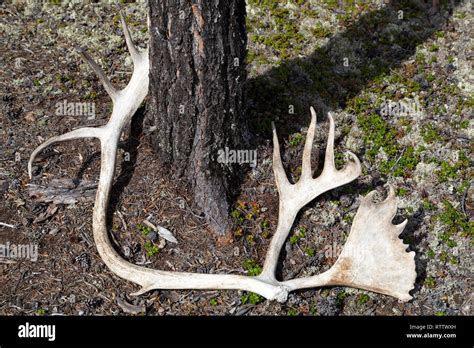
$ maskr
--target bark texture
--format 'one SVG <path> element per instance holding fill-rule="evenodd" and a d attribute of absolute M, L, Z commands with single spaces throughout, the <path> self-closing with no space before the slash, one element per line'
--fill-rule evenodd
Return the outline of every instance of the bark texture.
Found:
<path fill-rule="evenodd" d="M 243 106 L 243 84 L 246 78 L 245 61 L 246 53 L 245 0 L 186 0 L 150 0 L 150 110 L 148 120 L 156 129 L 153 134 L 153 144 L 162 163 L 173 177 L 182 181 L 188 188 L 196 209 L 205 214 L 207 220 L 214 230 L 221 233 L 226 232 L 230 228 L 229 203 L 235 168 L 229 164 L 217 163 L 218 151 L 225 148 L 245 148 L 247 129 L 242 120 Z"/>

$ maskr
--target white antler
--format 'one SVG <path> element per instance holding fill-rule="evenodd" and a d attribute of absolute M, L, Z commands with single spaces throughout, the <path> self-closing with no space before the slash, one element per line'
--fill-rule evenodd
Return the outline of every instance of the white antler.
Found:
<path fill-rule="evenodd" d="M 388 197 L 380 204 L 373 204 L 373 197 L 376 191 L 372 191 L 365 197 L 361 197 L 361 203 L 354 220 L 349 236 L 343 249 L 335 264 L 327 272 L 311 277 L 290 280 L 283 283 L 291 290 L 326 285 L 340 285 L 363 289 L 389 295 L 407 301 L 413 297 L 408 293 L 414 286 L 416 276 L 414 256 L 415 252 L 406 252 L 407 246 L 398 237 L 405 227 L 407 220 L 398 225 L 393 225 L 391 222 L 397 211 L 397 199 L 393 189 L 390 185 Z"/>
<path fill-rule="evenodd" d="M 279 192 L 279 219 L 276 232 L 272 239 L 260 278 L 270 282 L 275 283 L 275 272 L 281 248 L 286 240 L 299 210 L 312 200 L 323 193 L 337 187 L 341 186 L 350 182 L 357 178 L 361 172 L 361 167 L 358 158 L 350 152 L 353 162 L 349 162 L 344 169 L 340 170 L 336 169 L 334 161 L 334 121 L 331 113 L 328 114 L 329 122 L 329 132 L 323 171 L 319 177 L 314 179 L 312 177 L 311 160 L 311 155 L 316 125 L 316 111 L 311 106 L 311 122 L 309 127 L 303 154 L 301 179 L 295 184 L 290 184 L 284 170 L 281 158 L 278 139 L 275 127 L 273 125 L 273 142 L 274 146 L 273 159 L 273 166 L 276 184 Z"/>
<path fill-rule="evenodd" d="M 124 127 L 134 114 L 148 93 L 149 77 L 148 51 L 139 52 L 134 46 L 126 24 L 121 13 L 121 18 L 126 42 L 134 64 L 134 69 L 131 80 L 123 90 L 116 90 L 100 68 L 85 50 L 78 49 L 84 60 L 88 62 L 103 84 L 113 102 L 113 111 L 110 119 L 105 126 L 97 128 L 81 128 L 50 139 L 41 145 L 32 153 L 27 168 L 32 178 L 32 164 L 37 154 L 52 143 L 88 137 L 99 138 L 101 145 L 101 166 L 99 183 L 93 213 L 93 234 L 99 255 L 112 272 L 141 286 L 135 296 L 153 289 L 238 289 L 258 293 L 266 298 L 284 302 L 287 298 L 288 292 L 296 289 L 328 285 L 345 285 L 387 294 L 405 300 L 410 298 L 408 291 L 413 288 L 415 269 L 412 253 L 405 253 L 404 246 L 397 237 L 405 225 L 393 226 L 390 221 L 396 211 L 396 200 L 392 192 L 384 203 L 376 205 L 369 201 L 371 194 L 363 200 L 355 219 L 347 244 L 334 266 L 328 271 L 313 277 L 279 281 L 275 277 L 275 271 L 281 249 L 290 231 L 298 211 L 317 196 L 331 189 L 346 184 L 359 176 L 361 171 L 360 162 L 354 154 L 349 153 L 353 160 L 343 170 L 336 170 L 334 163 L 334 120 L 329 113 L 329 134 L 323 173 L 313 180 L 311 169 L 311 152 L 316 124 L 316 112 L 311 108 L 312 117 L 303 154 L 302 175 L 296 184 L 289 183 L 282 165 L 277 135 L 274 127 L 273 136 L 274 145 L 273 164 L 275 178 L 279 193 L 279 222 L 269 248 L 261 275 L 254 277 L 220 274 L 202 274 L 154 270 L 129 263 L 116 252 L 109 239 L 106 223 L 106 215 L 114 174 L 118 143 Z"/>

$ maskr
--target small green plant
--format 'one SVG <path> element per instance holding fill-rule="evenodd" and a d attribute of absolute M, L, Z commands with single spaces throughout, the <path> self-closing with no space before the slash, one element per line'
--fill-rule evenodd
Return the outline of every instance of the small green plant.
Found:
<path fill-rule="evenodd" d="M 141 234 L 143 237 L 147 237 L 152 231 L 153 230 L 149 227 L 141 224 L 137 224 L 136 226 L 138 230 Z"/>
<path fill-rule="evenodd" d="M 468 221 L 466 217 L 451 204 L 448 200 L 444 200 L 443 203 L 444 207 L 443 211 L 439 216 L 440 221 L 446 226 L 445 233 L 452 235 L 455 233 L 460 232 L 467 236 L 473 234 L 474 230 L 474 222 Z"/>
<path fill-rule="evenodd" d="M 455 257 L 451 257 L 449 260 L 449 262 L 453 265 L 457 265 L 459 263 L 459 259 Z"/>
<path fill-rule="evenodd" d="M 146 240 L 144 246 L 146 252 L 149 257 L 153 257 L 155 255 L 159 252 L 159 248 L 149 240 Z"/>
<path fill-rule="evenodd" d="M 446 263 L 448 261 L 449 257 L 448 253 L 446 251 L 442 251 L 439 256 L 439 260 L 443 263 Z"/>
<path fill-rule="evenodd" d="M 301 143 L 305 140 L 304 136 L 299 133 L 295 133 L 291 138 L 289 142 L 289 145 L 292 147 L 294 147 Z"/>
<path fill-rule="evenodd" d="M 318 38 L 325 38 L 331 35 L 331 30 L 328 28 L 318 23 L 318 24 L 314 26 L 311 30 L 312 35 Z"/>
<path fill-rule="evenodd" d="M 435 79 L 435 75 L 431 73 L 426 76 L 426 80 L 429 82 L 433 82 Z M 433 62 L 433 61 L 434 60 L 430 61 Z"/>
<path fill-rule="evenodd" d="M 43 308 L 40 308 L 36 310 L 36 314 L 40 316 L 43 316 L 47 314 L 48 310 Z"/>
<path fill-rule="evenodd" d="M 289 240 L 291 245 L 294 245 L 298 243 L 301 239 L 305 237 L 306 231 L 307 231 L 305 227 L 300 227 L 296 233 L 292 236 L 291 236 Z"/>
<path fill-rule="evenodd" d="M 437 311 L 436 313 L 435 311 L 435 316 L 446 316 L 446 313 L 443 311 Z"/>
<path fill-rule="evenodd" d="M 469 121 L 467 118 L 465 121 L 464 119 L 461 123 L 460 121 L 459 127 L 462 129 L 467 129 L 469 125 Z"/>
<path fill-rule="evenodd" d="M 407 189 L 401 187 L 396 190 L 397 195 L 403 196 L 407 195 L 408 191 Z"/>
<path fill-rule="evenodd" d="M 210 305 L 213 306 L 217 306 L 218 304 L 218 302 L 217 298 L 212 298 L 210 301 Z"/>
<path fill-rule="evenodd" d="M 343 305 L 345 298 L 349 295 L 344 291 L 340 291 L 336 296 L 336 303 L 338 307 L 341 307 Z"/>
<path fill-rule="evenodd" d="M 432 259 L 435 257 L 435 252 L 431 249 L 430 248 L 427 252 L 427 256 Z"/>
<path fill-rule="evenodd" d="M 241 211 L 237 209 L 235 209 L 231 211 L 231 217 L 238 222 L 243 223 L 245 219 Z"/>
<path fill-rule="evenodd" d="M 471 164 L 464 152 L 460 151 L 459 154 L 459 159 L 454 164 L 448 163 L 450 162 L 444 161 L 440 162 L 435 159 L 432 161 L 440 165 L 441 169 L 436 173 L 440 182 L 445 182 L 451 179 L 455 179 L 460 174 L 462 169 L 467 167 Z"/>
<path fill-rule="evenodd" d="M 421 128 L 421 135 L 424 141 L 428 143 L 432 143 L 434 141 L 441 140 L 443 139 L 439 133 L 439 132 L 431 123 Z"/>
<path fill-rule="evenodd" d="M 355 215 L 354 213 L 346 213 L 343 218 L 343 221 L 347 223 L 348 224 L 352 224 L 352 223 L 354 219 Z"/>
<path fill-rule="evenodd" d="M 289 310 L 288 308 L 287 315 L 288 316 L 297 316 L 298 314 L 297 310 L 292 308 L 290 308 Z"/>
<path fill-rule="evenodd" d="M 258 276 L 262 271 L 262 267 L 256 263 L 253 259 L 248 259 L 243 262 L 243 267 L 247 272 L 248 275 L 253 276 Z"/>
<path fill-rule="evenodd" d="M 88 93 L 84 98 L 86 100 L 92 101 L 96 100 L 98 96 L 96 95 L 98 94 L 94 91 L 92 91 Z"/>
<path fill-rule="evenodd" d="M 253 234 L 248 234 L 246 237 L 247 242 L 251 245 L 253 245 L 255 242 L 255 236 L 254 238 Z"/>
<path fill-rule="evenodd" d="M 444 161 L 440 163 L 441 168 L 438 172 L 437 170 L 437 174 L 440 182 L 445 182 L 451 179 L 452 179 L 456 178 L 457 170 L 456 166 L 450 165 L 448 162 Z"/>
<path fill-rule="evenodd" d="M 429 199 L 425 198 L 423 201 L 423 209 L 427 211 L 432 211 L 436 209 L 436 207 Z"/>
<path fill-rule="evenodd" d="M 247 292 L 243 294 L 240 299 L 242 304 L 246 304 L 249 303 L 255 305 L 260 303 L 264 301 L 264 298 L 261 296 L 255 293 L 250 292 L 250 293 Z"/>
<path fill-rule="evenodd" d="M 431 276 L 427 276 L 424 282 L 424 283 L 427 287 L 432 288 L 436 287 L 436 280 Z"/>
<path fill-rule="evenodd" d="M 433 44 L 429 46 L 428 51 L 433 52 L 435 52 L 439 50 L 439 46 L 435 44 Z"/>
<path fill-rule="evenodd" d="M 266 219 L 263 219 L 260 223 L 261 228 L 264 230 L 269 228 L 270 227 L 270 223 L 268 219 L 264 218 Z"/>
<path fill-rule="evenodd" d="M 239 227 L 240 228 L 237 228 L 234 232 L 234 236 L 237 238 L 239 238 L 243 236 L 244 234 L 244 233 L 243 229 Z"/>
<path fill-rule="evenodd" d="M 385 162 L 382 162 L 380 166 L 380 171 L 384 174 L 391 174 L 398 177 L 409 177 L 412 172 L 416 167 L 420 160 L 420 157 L 418 153 L 412 146 L 407 146 L 398 158 L 394 157 L 390 160 Z"/>
<path fill-rule="evenodd" d="M 446 243 L 450 248 L 454 247 L 457 245 L 455 241 L 452 238 L 452 233 L 445 231 L 438 235 L 438 239 L 442 242 Z"/>
<path fill-rule="evenodd" d="M 426 63 L 426 58 L 424 54 L 420 52 L 421 53 L 417 53 L 415 59 L 416 63 L 421 65 Z"/>
<path fill-rule="evenodd" d="M 360 294 L 357 299 L 357 303 L 360 305 L 362 305 L 366 303 L 370 300 L 370 296 L 366 294 Z"/>
<path fill-rule="evenodd" d="M 306 248 L 305 250 L 305 254 L 310 257 L 314 257 L 316 253 L 315 254 L 315 249 L 308 247 L 310 248 Z"/>

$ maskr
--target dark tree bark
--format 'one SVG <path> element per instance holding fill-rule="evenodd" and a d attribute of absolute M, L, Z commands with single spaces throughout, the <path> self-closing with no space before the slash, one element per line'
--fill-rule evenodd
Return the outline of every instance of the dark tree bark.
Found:
<path fill-rule="evenodd" d="M 217 232 L 224 233 L 230 228 L 229 208 L 232 183 L 235 176 L 235 167 L 217 162 L 218 151 L 224 147 L 244 149 L 247 129 L 242 121 L 243 103 L 243 84 L 246 78 L 245 61 L 246 53 L 245 0 L 150 0 L 150 108 L 148 119 L 156 129 L 153 134 L 153 144 L 163 165 L 169 170 L 169 174 L 185 184 L 193 198 L 194 207 L 205 215 L 211 227 Z"/>

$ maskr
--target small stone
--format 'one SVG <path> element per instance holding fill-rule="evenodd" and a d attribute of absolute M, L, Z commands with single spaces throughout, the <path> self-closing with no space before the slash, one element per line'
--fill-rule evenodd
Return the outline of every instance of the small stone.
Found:
<path fill-rule="evenodd" d="M 57 235 L 60 230 L 59 228 L 54 228 L 50 230 L 48 234 L 53 236 Z"/>
<path fill-rule="evenodd" d="M 422 76 L 424 75 L 419 74 L 414 77 L 414 81 L 418 82 L 420 85 L 422 89 L 427 89 L 429 88 L 429 84 L 427 80 Z"/>
<path fill-rule="evenodd" d="M 153 232 L 148 233 L 147 236 L 148 239 L 153 242 L 156 242 L 158 238 L 158 234 L 157 233 L 153 231 Z"/>
<path fill-rule="evenodd" d="M 158 247 L 159 249 L 163 249 L 166 245 L 166 240 L 164 238 L 160 238 L 159 240 Z"/>
<path fill-rule="evenodd" d="M 31 112 L 26 113 L 24 117 L 24 120 L 28 123 L 32 124 L 32 123 L 36 122 L 36 116 L 33 111 L 29 111 Z"/>

